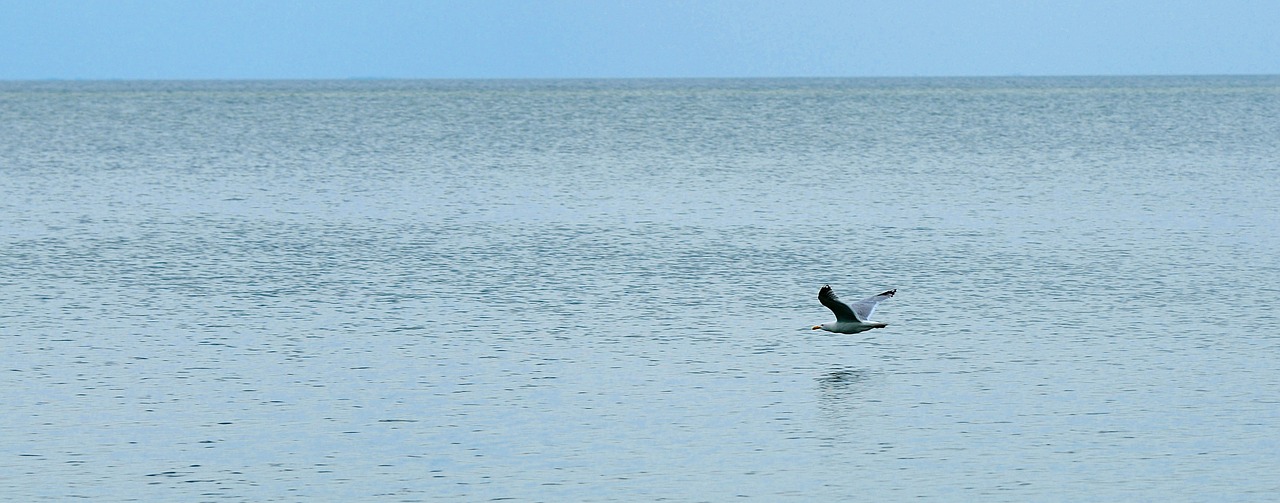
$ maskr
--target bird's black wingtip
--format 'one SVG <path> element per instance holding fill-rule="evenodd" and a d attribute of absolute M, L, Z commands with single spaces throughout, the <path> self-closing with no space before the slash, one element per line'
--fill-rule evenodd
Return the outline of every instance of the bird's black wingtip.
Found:
<path fill-rule="evenodd" d="M 893 297 L 896 293 L 896 289 L 892 289 L 881 294 L 879 295 L 884 296 Z"/>

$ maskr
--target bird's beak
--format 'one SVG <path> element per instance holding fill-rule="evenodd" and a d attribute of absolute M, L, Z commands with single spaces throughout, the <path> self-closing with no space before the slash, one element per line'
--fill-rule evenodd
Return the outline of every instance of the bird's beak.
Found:
<path fill-rule="evenodd" d="M 818 330 L 822 327 L 820 325 L 816 325 L 811 328 L 813 330 Z"/>

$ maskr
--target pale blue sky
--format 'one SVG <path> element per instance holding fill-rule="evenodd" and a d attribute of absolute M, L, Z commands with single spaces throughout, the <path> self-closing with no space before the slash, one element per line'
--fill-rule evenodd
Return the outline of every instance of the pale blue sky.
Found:
<path fill-rule="evenodd" d="M 1034 75 L 1280 74 L 1280 2 L 1269 0 L 1094 0 L 1072 1 L 1000 0 L 944 1 L 904 0 L 686 0 L 441 0 L 0 0 L 0 79 L 190 79 L 666 77 L 925 76 Z"/>

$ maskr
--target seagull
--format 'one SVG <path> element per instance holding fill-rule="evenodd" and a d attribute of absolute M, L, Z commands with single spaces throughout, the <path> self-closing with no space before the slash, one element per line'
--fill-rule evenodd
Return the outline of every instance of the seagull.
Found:
<path fill-rule="evenodd" d="M 812 330 L 820 329 L 835 333 L 848 334 L 853 334 L 873 329 L 886 327 L 888 323 L 872 322 L 868 320 L 879 303 L 892 297 L 896 294 L 896 289 L 890 290 L 854 303 L 846 304 L 840 300 L 829 285 L 824 285 L 817 294 L 820 302 L 834 313 L 837 321 L 813 326 Z"/>

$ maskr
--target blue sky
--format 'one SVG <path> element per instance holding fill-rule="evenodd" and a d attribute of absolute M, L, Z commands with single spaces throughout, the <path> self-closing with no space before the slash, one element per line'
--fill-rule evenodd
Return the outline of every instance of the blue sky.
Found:
<path fill-rule="evenodd" d="M 938 1 L 908 0 L 684 0 L 436 0 L 0 0 L 0 79 L 180 79 L 724 77 L 1280 74 L 1280 2 L 1265 0 L 1092 0 L 1070 1 L 1004 0 Z"/>

